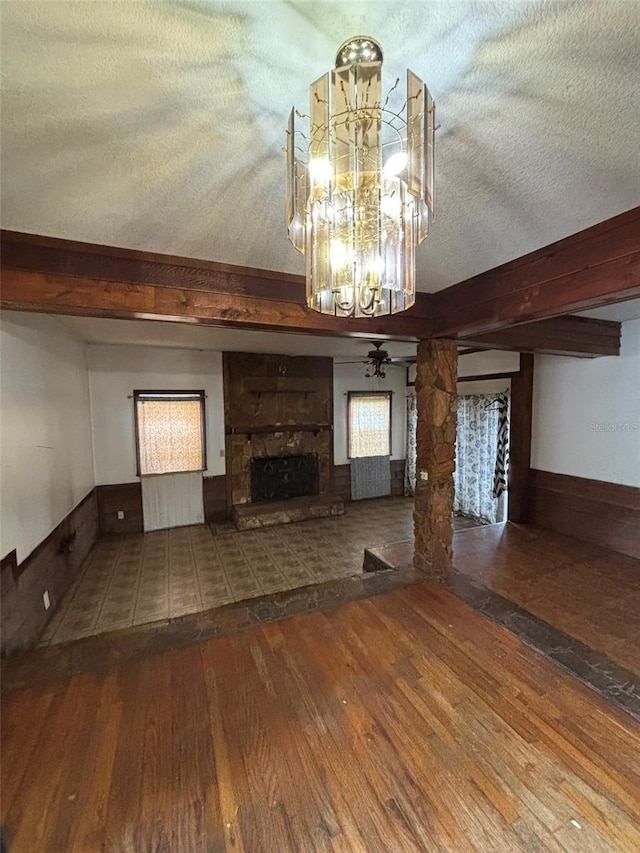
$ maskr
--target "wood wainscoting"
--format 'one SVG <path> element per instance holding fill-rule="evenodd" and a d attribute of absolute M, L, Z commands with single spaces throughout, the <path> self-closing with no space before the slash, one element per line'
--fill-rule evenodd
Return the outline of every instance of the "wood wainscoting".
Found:
<path fill-rule="evenodd" d="M 203 482 L 203 489 L 205 521 L 208 523 L 222 520 L 228 515 L 226 485 L 226 474 L 208 477 L 204 477 Z"/>
<path fill-rule="evenodd" d="M 98 537 L 98 516 L 95 490 L 93 489 L 20 564 L 10 554 L 8 559 L 2 559 L 1 584 L 1 600 L 2 654 L 6 655 L 33 645 L 56 610 Z M 42 597 L 47 590 L 51 606 L 46 611 Z"/>
<path fill-rule="evenodd" d="M 332 493 L 340 497 L 345 501 L 351 501 L 350 463 L 337 465 L 333 469 L 333 482 Z M 398 460 L 391 460 L 391 496 L 404 496 L 405 459 Z"/>
<path fill-rule="evenodd" d="M 143 531 L 142 495 L 140 481 L 130 483 L 103 485 L 96 486 L 99 527 L 101 535 L 112 533 L 138 533 Z M 118 519 L 118 512 L 124 513 L 124 518 Z"/>
<path fill-rule="evenodd" d="M 142 498 L 140 481 L 128 483 L 105 485 L 98 485 L 96 489 L 98 508 L 99 527 L 101 535 L 113 533 L 136 533 L 143 532 Z M 203 494 L 205 518 L 206 522 L 218 521 L 227 514 L 225 475 L 203 477 Z M 124 512 L 124 518 L 118 519 L 118 512 Z"/>
<path fill-rule="evenodd" d="M 143 532 L 141 487 L 139 482 L 110 485 L 100 485 L 96 487 L 98 513 L 100 534 Z M 204 506 L 206 523 L 218 522 L 228 516 L 226 478 L 225 474 L 203 478 Z M 351 501 L 350 464 L 333 466 L 333 484 L 331 493 L 347 501 Z M 405 459 L 391 461 L 391 496 L 402 496 L 404 492 Z M 124 511 L 124 519 L 118 519 L 118 511 Z"/>
<path fill-rule="evenodd" d="M 530 520 L 534 525 L 546 528 L 640 559 L 640 488 L 532 469 L 530 473 L 531 494 L 530 509 Z"/>
<path fill-rule="evenodd" d="M 128 483 L 96 486 L 96 491 L 100 534 L 143 532 L 142 503 L 140 481 Z M 228 516 L 226 481 L 225 474 L 203 478 L 205 522 L 209 523 L 221 520 Z M 351 501 L 350 464 L 333 466 L 333 480 L 332 493 L 346 501 Z M 391 460 L 391 496 L 403 496 L 404 492 L 405 459 Z M 124 512 L 124 519 L 118 519 L 118 511 Z"/>

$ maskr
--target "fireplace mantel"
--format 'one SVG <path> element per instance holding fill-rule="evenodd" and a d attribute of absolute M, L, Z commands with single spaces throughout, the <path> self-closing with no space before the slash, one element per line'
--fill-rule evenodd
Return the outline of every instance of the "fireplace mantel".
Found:
<path fill-rule="evenodd" d="M 316 434 L 323 431 L 329 430 L 333 430 L 333 425 L 329 424 L 278 424 L 276 425 L 252 426 L 227 427 L 225 432 L 229 435 L 246 435 L 272 433 L 293 432 L 312 432 Z"/>

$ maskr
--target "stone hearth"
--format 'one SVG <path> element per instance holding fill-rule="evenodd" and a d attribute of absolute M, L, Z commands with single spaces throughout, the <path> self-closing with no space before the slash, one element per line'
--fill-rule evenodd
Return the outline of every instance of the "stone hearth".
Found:
<path fill-rule="evenodd" d="M 237 530 L 241 531 L 313 519 L 344 515 L 344 503 L 341 498 L 328 494 L 314 496 L 290 499 L 285 501 L 264 503 L 255 503 L 234 507 L 234 519 Z"/>

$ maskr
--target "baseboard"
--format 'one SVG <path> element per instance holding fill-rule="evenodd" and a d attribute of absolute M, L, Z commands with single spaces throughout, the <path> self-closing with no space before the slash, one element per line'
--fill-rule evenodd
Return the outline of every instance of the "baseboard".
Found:
<path fill-rule="evenodd" d="M 640 559 L 640 488 L 532 469 L 530 473 L 530 520 L 534 525 L 552 530 Z"/>

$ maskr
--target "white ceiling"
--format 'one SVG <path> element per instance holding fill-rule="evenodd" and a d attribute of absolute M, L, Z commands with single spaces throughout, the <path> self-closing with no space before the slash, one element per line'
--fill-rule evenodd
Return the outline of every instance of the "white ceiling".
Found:
<path fill-rule="evenodd" d="M 409 67 L 426 80 L 437 101 L 440 129 L 437 142 L 437 221 L 426 244 L 418 249 L 418 282 L 421 290 L 438 290 L 640 204 L 640 170 L 638 166 L 640 5 L 622 0 L 471 2 L 286 2 L 282 0 L 255 2 L 3 2 L 2 6 L 3 138 L 3 227 L 11 229 L 302 274 L 302 259 L 289 244 L 284 234 L 284 128 L 291 103 L 306 111 L 309 83 L 332 66 L 337 46 L 349 36 L 366 32 L 382 42 L 388 86 Z"/>
<path fill-rule="evenodd" d="M 78 337 L 86 342 L 96 344 L 150 346 L 205 350 L 250 352 L 289 355 L 333 356 L 341 359 L 364 358 L 372 347 L 371 342 L 365 339 L 344 338 L 250 331 L 157 321 L 114 320 L 85 317 L 57 316 L 57 320 Z M 416 355 L 416 345 L 408 342 L 385 341 L 384 347 L 392 357 L 409 357 Z"/>
<path fill-rule="evenodd" d="M 631 320 L 640 319 L 640 299 L 633 299 L 627 301 L 618 303 L 600 308 L 586 311 L 581 313 L 582 316 L 612 321 L 622 322 Z"/>
<path fill-rule="evenodd" d="M 239 351 L 288 355 L 332 356 L 341 360 L 364 358 L 371 347 L 371 341 L 364 339 L 332 337 L 243 330 L 184 323 L 153 321 L 117 320 L 59 315 L 55 318 L 77 337 L 88 343 L 110 345 L 147 346 L 220 351 Z M 621 322 L 640 318 L 640 298 L 585 312 L 580 315 Z M 413 357 L 416 353 L 416 345 L 409 342 L 385 341 L 383 345 L 392 357 Z"/>

